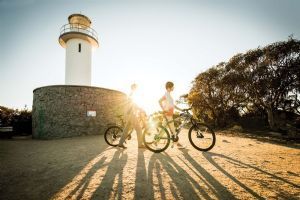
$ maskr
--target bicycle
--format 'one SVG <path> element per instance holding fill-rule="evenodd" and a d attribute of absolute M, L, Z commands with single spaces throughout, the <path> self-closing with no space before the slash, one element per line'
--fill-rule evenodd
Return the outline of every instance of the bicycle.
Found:
<path fill-rule="evenodd" d="M 182 128 L 190 123 L 192 125 L 188 132 L 188 137 L 191 144 L 194 148 L 200 151 L 207 151 L 211 150 L 214 146 L 216 141 L 216 137 L 214 132 L 209 126 L 204 123 L 202 123 L 197 120 L 193 116 L 190 112 L 191 108 L 183 109 L 179 116 L 171 121 L 168 121 L 162 112 L 163 117 L 166 122 L 166 125 L 161 124 L 152 124 L 144 131 L 143 136 L 143 140 L 146 148 L 153 152 L 158 153 L 165 151 L 169 146 L 171 141 L 173 142 L 177 142 L 179 138 L 178 137 Z M 178 119 L 177 118 L 181 119 L 182 123 L 176 129 L 176 133 L 173 133 L 169 126 L 169 124 Z M 171 133 L 170 135 L 169 130 Z"/>
<path fill-rule="evenodd" d="M 106 143 L 111 146 L 117 146 L 122 135 L 124 127 L 125 127 L 125 122 L 123 118 L 123 115 L 118 115 L 117 118 L 119 118 L 119 124 L 112 125 L 107 128 L 104 134 L 104 138 Z M 131 133 L 133 132 L 133 128 L 130 128 L 128 135 L 126 139 L 129 140 L 131 139 Z M 126 143 L 126 140 L 125 141 Z"/>
<path fill-rule="evenodd" d="M 119 123 L 114 125 L 109 126 L 106 130 L 104 134 L 104 138 L 107 144 L 114 147 L 118 145 L 121 137 L 123 133 L 123 129 L 125 128 L 125 124 L 126 122 L 123 117 L 123 115 L 118 115 L 117 118 L 119 118 Z M 131 138 L 131 134 L 133 131 L 133 127 L 130 127 L 128 134 L 125 141 L 126 144 L 126 140 L 130 140 Z M 144 130 L 145 126 L 144 121 L 145 120 L 144 116 L 139 118 L 141 125 L 141 126 Z"/>

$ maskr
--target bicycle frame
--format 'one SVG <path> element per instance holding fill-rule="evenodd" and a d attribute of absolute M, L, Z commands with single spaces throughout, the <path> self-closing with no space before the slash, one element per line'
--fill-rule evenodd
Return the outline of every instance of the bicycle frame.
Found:
<path fill-rule="evenodd" d="M 188 110 L 190 109 L 185 109 L 179 116 L 174 119 L 169 121 L 165 115 L 166 114 L 162 113 L 165 120 L 166 120 L 166 124 L 171 134 L 172 135 L 178 137 L 179 133 L 180 135 L 181 130 L 184 126 L 190 122 L 191 122 L 192 125 L 196 125 L 197 123 L 195 119 L 194 119 L 192 115 Z M 173 122 L 174 123 L 176 119 L 180 118 L 183 119 L 182 114 L 184 114 L 188 116 L 185 118 L 183 123 L 181 124 L 180 125 L 177 129 L 178 131 L 177 130 L 174 134 L 169 124 Z M 172 138 L 171 138 L 172 140 L 174 139 Z"/>

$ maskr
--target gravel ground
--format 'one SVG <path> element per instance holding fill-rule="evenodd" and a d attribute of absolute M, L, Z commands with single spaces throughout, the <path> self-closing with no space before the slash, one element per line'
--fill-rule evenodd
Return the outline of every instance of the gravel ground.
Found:
<path fill-rule="evenodd" d="M 79 137 L 56 140 L 38 140 L 26 139 L 0 140 L 0 199 L 127 199 L 244 199 L 300 199 L 300 145 L 271 143 L 261 139 L 226 136 L 222 134 L 217 134 L 217 144 L 210 152 L 200 152 L 194 149 L 189 143 L 186 136 L 182 133 L 180 140 L 188 146 L 183 150 L 169 147 L 164 153 L 156 154 L 144 149 L 138 149 L 135 136 L 127 142 L 127 150 L 110 147 L 105 143 L 103 136 L 93 136 Z"/>

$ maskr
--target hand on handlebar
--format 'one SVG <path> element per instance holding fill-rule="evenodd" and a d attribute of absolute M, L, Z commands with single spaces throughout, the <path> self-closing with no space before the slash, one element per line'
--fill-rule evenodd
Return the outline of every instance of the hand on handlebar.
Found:
<path fill-rule="evenodd" d="M 186 112 L 192 109 L 191 107 L 186 109 L 181 109 L 182 112 Z"/>

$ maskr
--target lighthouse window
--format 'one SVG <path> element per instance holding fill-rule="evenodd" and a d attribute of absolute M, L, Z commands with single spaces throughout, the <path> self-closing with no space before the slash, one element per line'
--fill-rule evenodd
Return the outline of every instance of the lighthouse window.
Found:
<path fill-rule="evenodd" d="M 79 43 L 78 53 L 79 52 L 81 52 L 81 43 Z"/>

